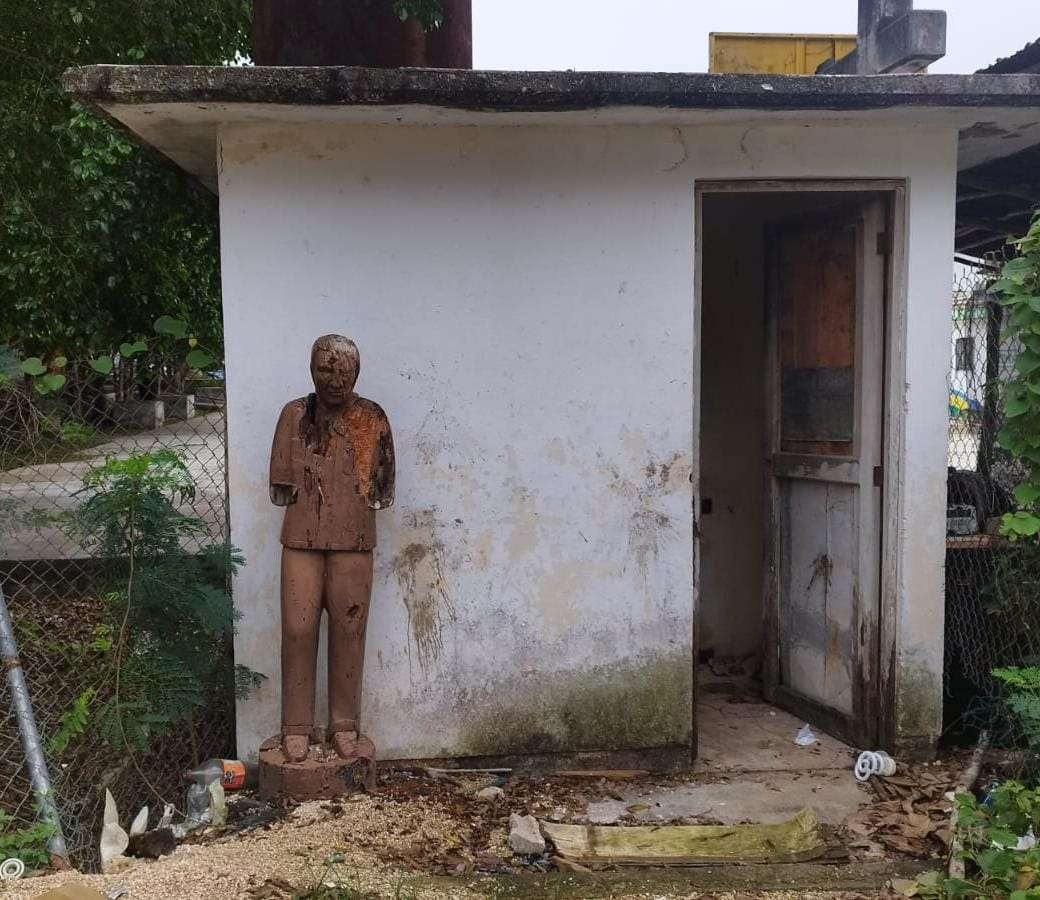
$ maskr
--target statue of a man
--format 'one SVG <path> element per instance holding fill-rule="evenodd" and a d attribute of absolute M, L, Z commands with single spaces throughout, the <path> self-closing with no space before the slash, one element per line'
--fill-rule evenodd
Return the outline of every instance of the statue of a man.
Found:
<path fill-rule="evenodd" d="M 339 335 L 326 335 L 313 342 L 310 364 L 315 393 L 287 404 L 280 415 L 273 442 L 270 473 L 271 502 L 286 509 L 281 536 L 281 636 L 282 694 L 281 749 L 287 762 L 300 762 L 307 757 L 314 728 L 316 661 L 322 609 L 328 612 L 328 738 L 338 755 L 346 759 L 366 755 L 367 738 L 359 748 L 359 712 L 367 619 L 373 579 L 373 549 L 376 543 L 375 511 L 393 504 L 395 471 L 394 451 L 389 421 L 380 406 L 353 393 L 360 369 L 359 350 L 352 340 Z"/>

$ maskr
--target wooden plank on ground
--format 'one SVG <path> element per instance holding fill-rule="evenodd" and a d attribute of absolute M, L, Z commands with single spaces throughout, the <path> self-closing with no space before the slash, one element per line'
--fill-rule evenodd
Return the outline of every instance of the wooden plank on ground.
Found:
<path fill-rule="evenodd" d="M 553 842 L 560 857 L 583 865 L 608 864 L 627 866 L 689 866 L 731 863 L 736 864 L 802 862 L 818 858 L 826 852 L 826 844 L 816 814 L 807 808 L 793 819 L 782 823 L 720 826 L 611 826 L 571 825 L 540 822 L 543 833 Z"/>

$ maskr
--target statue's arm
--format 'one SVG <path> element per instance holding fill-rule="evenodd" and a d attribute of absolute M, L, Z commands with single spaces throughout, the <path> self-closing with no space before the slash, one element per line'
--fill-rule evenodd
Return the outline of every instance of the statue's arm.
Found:
<path fill-rule="evenodd" d="M 393 505 L 394 501 L 396 469 L 394 447 L 391 429 L 388 421 L 384 416 L 383 425 L 378 443 L 375 449 L 376 456 L 373 468 L 372 496 L 370 500 L 370 506 L 375 509 L 384 509 Z"/>
<path fill-rule="evenodd" d="M 292 437 L 295 424 L 294 403 L 289 403 L 283 409 L 276 427 L 272 447 L 270 466 L 270 480 L 269 493 L 271 501 L 274 505 L 284 507 L 296 503 L 298 486 L 295 482 L 293 471 L 292 448 Z"/>

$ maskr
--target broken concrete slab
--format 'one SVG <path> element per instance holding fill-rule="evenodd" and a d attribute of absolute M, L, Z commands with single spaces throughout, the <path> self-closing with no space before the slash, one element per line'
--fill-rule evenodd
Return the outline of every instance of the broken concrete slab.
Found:
<path fill-rule="evenodd" d="M 613 797 L 588 804 L 586 818 L 590 823 L 602 825 L 612 824 L 629 815 L 639 823 L 672 822 L 712 822 L 734 824 L 745 822 L 774 823 L 788 820 L 810 805 L 824 824 L 837 825 L 871 801 L 871 793 L 860 785 L 849 772 L 827 771 L 815 773 L 762 773 L 743 775 L 720 781 L 664 785 L 623 790 Z"/>
<path fill-rule="evenodd" d="M 817 815 L 806 808 L 791 820 L 770 824 L 715 826 L 694 825 L 621 827 L 543 823 L 542 827 L 561 857 L 585 865 L 601 864 L 643 866 L 668 865 L 701 865 L 715 863 L 748 864 L 778 862 L 802 862 L 818 858 L 827 850 Z"/>

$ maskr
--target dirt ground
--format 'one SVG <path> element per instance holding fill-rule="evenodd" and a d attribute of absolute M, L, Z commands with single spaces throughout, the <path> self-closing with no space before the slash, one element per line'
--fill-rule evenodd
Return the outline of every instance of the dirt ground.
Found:
<path fill-rule="evenodd" d="M 663 881 L 614 873 L 576 874 L 550 856 L 524 861 L 512 856 L 507 844 L 508 818 L 513 810 L 559 821 L 583 821 L 589 804 L 620 798 L 635 787 L 660 793 L 675 785 L 686 788 L 697 776 L 627 780 L 595 778 L 510 779 L 501 783 L 503 794 L 487 801 L 475 794 L 489 783 L 487 776 L 443 778 L 417 770 L 383 773 L 377 792 L 341 800 L 303 804 L 292 809 L 274 809 L 242 797 L 231 803 L 230 826 L 200 834 L 159 860 L 129 859 L 124 870 L 108 875 L 59 874 L 25 879 L 0 887 L 1 900 L 29 899 L 68 882 L 81 882 L 103 893 L 118 885 L 129 885 L 128 900 L 172 900 L 178 898 L 281 900 L 304 897 L 331 900 L 414 900 L 430 897 L 486 898 L 643 897 L 755 897 L 753 888 L 733 892 L 733 869 L 723 892 L 706 891 L 700 870 L 670 870 Z M 834 887 L 844 887 L 842 864 L 931 857 L 944 850 L 942 793 L 952 775 L 937 767 L 919 767 L 904 774 L 899 782 L 879 786 L 876 801 L 866 807 L 845 827 L 832 832 Z M 868 892 L 773 892 L 771 898 L 793 897 L 846 899 L 890 896 L 882 881 Z M 337 884 L 339 892 L 318 895 L 312 891 L 323 884 Z M 620 823 L 633 822 L 642 810 L 635 808 Z"/>

